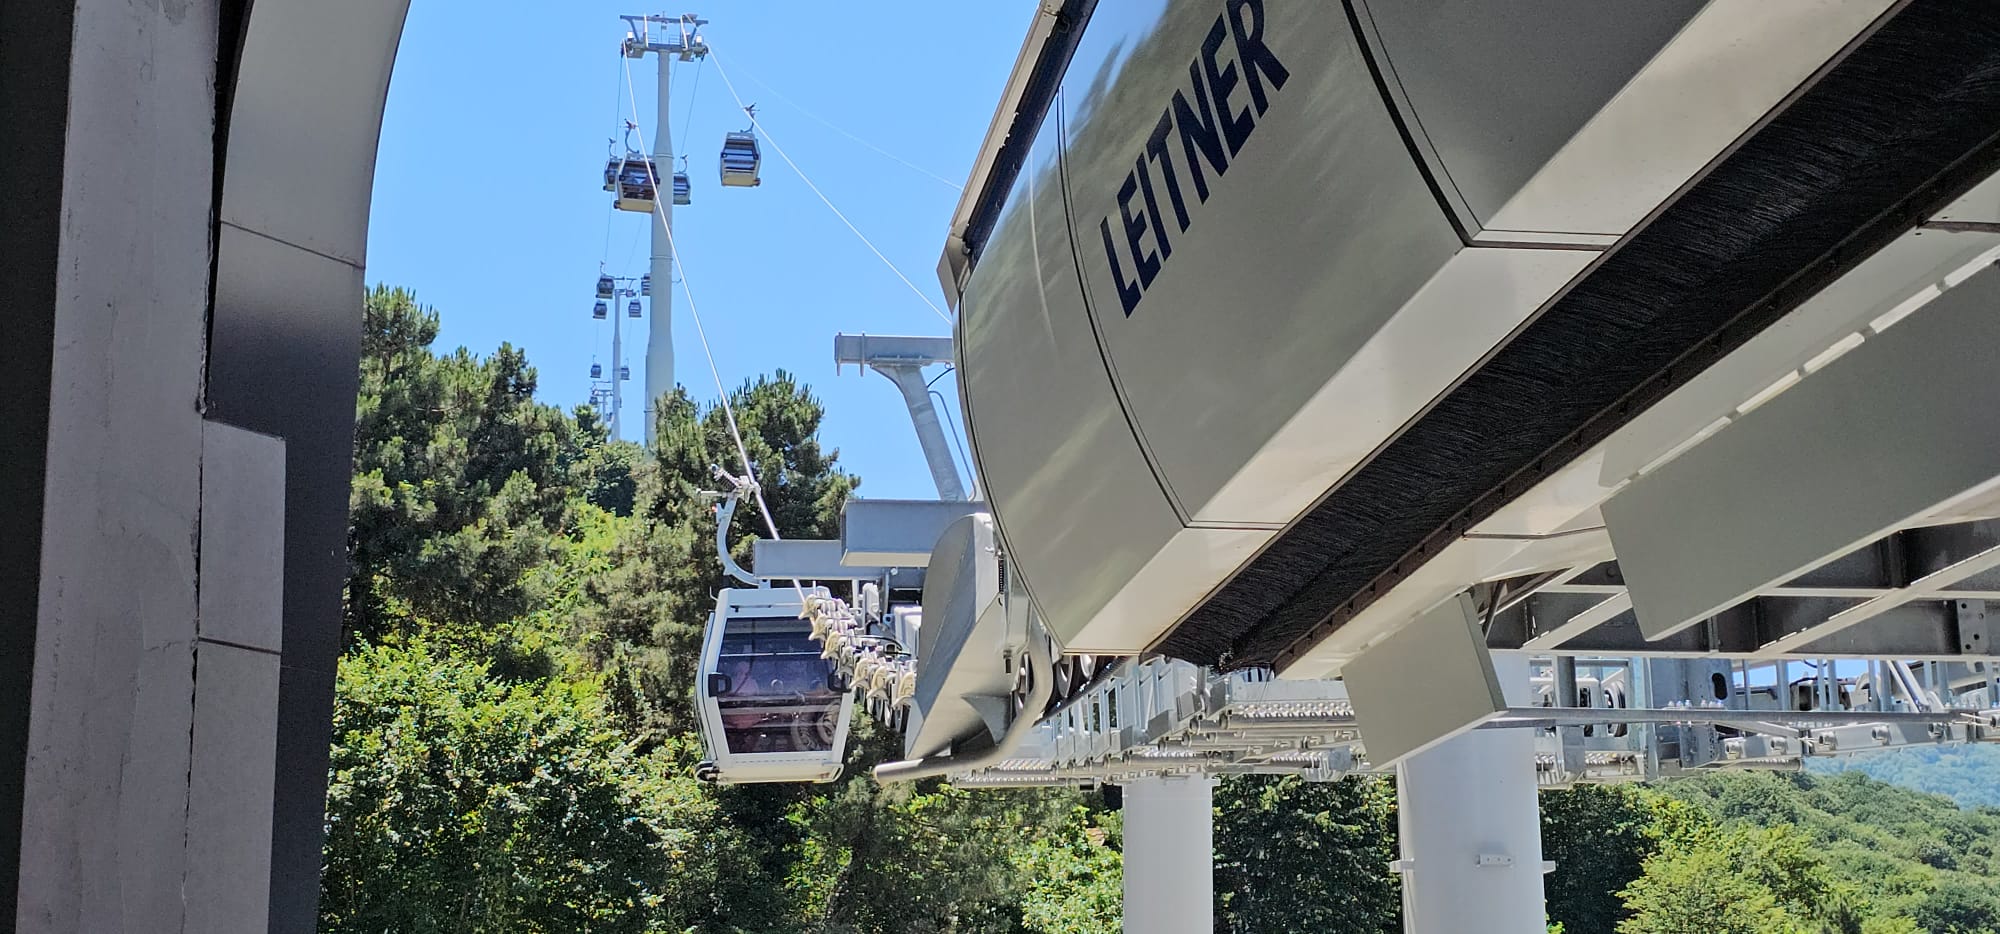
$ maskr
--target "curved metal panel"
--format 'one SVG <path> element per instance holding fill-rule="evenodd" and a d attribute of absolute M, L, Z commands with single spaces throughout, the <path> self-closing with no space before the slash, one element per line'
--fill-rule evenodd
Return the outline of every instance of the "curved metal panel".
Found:
<path fill-rule="evenodd" d="M 962 398 L 980 477 L 1012 559 L 1051 632 L 1068 645 L 1180 527 L 1134 439 L 1099 355 L 1075 270 L 1058 167 L 1058 142 L 1053 111 L 1040 133 L 984 253 L 968 282 L 960 310 L 958 347 Z"/>
<path fill-rule="evenodd" d="M 1099 336 L 1132 421 L 1184 518 L 1197 524 L 1274 528 L 1285 524 L 1339 476 L 1295 476 L 1293 488 L 1267 488 L 1217 501 L 1227 485 L 1275 444 L 1292 462 L 1327 462 L 1320 447 L 1357 444 L 1317 425 L 1280 440 L 1295 415 L 1463 247 L 1405 146 L 1340 6 L 1243 0 L 1180 0 L 1099 10 L 1076 53 L 1062 100 L 1067 132 L 1065 163 L 1079 260 Z"/>
<path fill-rule="evenodd" d="M 270 931 L 303 934 L 316 928 L 332 687 L 339 642 L 344 550 L 367 224 L 382 112 L 408 0 L 256 0 L 249 14 L 233 76 L 225 69 L 227 115 L 206 403 L 210 418 L 283 438 L 287 448 L 283 641 L 271 874 Z"/>
<path fill-rule="evenodd" d="M 364 262 L 367 225 L 383 106 L 409 0 L 357 0 L 332 4 L 304 0 L 258 0 L 251 9 L 231 97 L 221 215 L 224 222 L 355 265 Z"/>

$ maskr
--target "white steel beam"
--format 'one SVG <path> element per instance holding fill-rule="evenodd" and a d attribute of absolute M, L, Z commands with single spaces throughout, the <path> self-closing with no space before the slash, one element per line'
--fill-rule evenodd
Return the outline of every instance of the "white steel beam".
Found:
<path fill-rule="evenodd" d="M 1927 306 L 1869 339 L 1791 389 L 1758 407 L 1679 458 L 1638 479 L 1603 506 L 1603 514 L 1642 630 L 1648 638 L 1661 638 L 1990 486 L 2000 474 L 2000 446 L 1980 441 L 2000 435 L 2000 383 L 1991 376 L 1991 355 L 2000 340 L 2000 274 L 1989 267 L 1946 291 Z"/>

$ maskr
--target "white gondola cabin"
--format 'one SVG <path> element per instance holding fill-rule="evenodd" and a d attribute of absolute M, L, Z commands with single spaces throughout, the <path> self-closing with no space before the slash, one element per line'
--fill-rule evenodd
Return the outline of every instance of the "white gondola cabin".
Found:
<path fill-rule="evenodd" d="M 596 298 L 601 299 L 609 299 L 615 296 L 616 284 L 614 279 L 607 275 L 600 275 L 597 280 L 596 287 Z"/>
<path fill-rule="evenodd" d="M 629 318 L 638 318 L 642 317 L 642 306 L 640 300 L 634 299 L 628 303 L 627 309 Z"/>
<path fill-rule="evenodd" d="M 649 273 L 642 275 L 640 283 L 640 295 L 650 297 L 652 293 L 652 281 Z"/>
<path fill-rule="evenodd" d="M 672 178 L 672 204 L 679 206 L 691 205 L 691 184 L 688 174 L 684 171 L 677 171 Z"/>
<path fill-rule="evenodd" d="M 761 184 L 760 172 L 761 158 L 759 147 L 754 130 L 727 133 L 720 154 L 720 174 L 721 184 L 727 187 L 753 187 Z"/>
<path fill-rule="evenodd" d="M 608 304 L 604 301 L 597 301 L 594 306 L 592 313 L 594 319 L 601 320 L 607 319 L 608 315 Z"/>
<path fill-rule="evenodd" d="M 605 171 L 605 190 L 614 192 L 614 207 L 619 210 L 642 213 L 651 213 L 655 210 L 657 172 L 653 161 L 642 154 L 629 152 L 622 158 L 614 158 L 608 161 Z"/>
<path fill-rule="evenodd" d="M 619 379 L 622 381 L 629 381 L 631 377 L 629 365 L 623 365 L 619 367 Z"/>
<path fill-rule="evenodd" d="M 701 731 L 708 757 L 697 770 L 698 777 L 723 783 L 828 782 L 839 776 L 853 705 L 852 696 L 810 635 L 810 623 L 801 617 L 800 595 L 792 586 L 764 589 L 726 589 L 720 592 L 704 638 L 701 669 L 696 686 Z M 807 596 L 827 595 L 825 588 L 806 588 Z"/>

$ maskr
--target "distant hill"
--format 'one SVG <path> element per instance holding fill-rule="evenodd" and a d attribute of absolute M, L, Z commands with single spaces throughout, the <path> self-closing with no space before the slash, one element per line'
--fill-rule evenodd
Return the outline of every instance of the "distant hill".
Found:
<path fill-rule="evenodd" d="M 1979 744 L 1913 747 L 1809 761 L 1809 771 L 1816 774 L 1831 774 L 1846 771 L 1860 772 L 1878 780 L 1909 789 L 1947 796 L 1965 808 L 2000 807 L 2000 745 Z"/>

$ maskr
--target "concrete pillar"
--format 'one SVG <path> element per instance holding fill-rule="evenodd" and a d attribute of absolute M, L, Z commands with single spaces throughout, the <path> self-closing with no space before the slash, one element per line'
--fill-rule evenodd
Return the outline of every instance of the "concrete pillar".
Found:
<path fill-rule="evenodd" d="M 1407 759 L 1397 768 L 1401 855 L 1394 868 L 1402 874 L 1406 934 L 1460 934 L 1471 930 L 1489 934 L 1542 934 L 1546 931 L 1541 843 L 1532 733 L 1524 729 L 1470 731 Z M 1527 686 L 1526 659 L 1495 657 L 1495 664 L 1510 703 L 1518 703 Z"/>
<path fill-rule="evenodd" d="M 1123 786 L 1124 836 L 1124 930 L 1133 934 L 1211 934 L 1213 927 L 1213 880 L 1212 801 L 1215 779 L 1204 776 L 1143 779 Z"/>
<path fill-rule="evenodd" d="M 53 289 L 41 307 L 19 309 L 52 325 L 51 344 L 23 351 L 48 354 L 45 466 L 31 678 L 6 687 L 28 705 L 26 748 L 21 767 L 20 831 L 16 913 L 0 919 L 0 928 L 36 933 L 182 930 L 191 736 L 193 728 L 203 379 L 211 259 L 219 5 L 213 1 L 154 4 L 82 0 L 73 4 L 73 30 L 55 41 L 76 51 L 52 59 L 65 64 L 68 90 L 60 187 L 10 192 L 5 198 L 60 198 L 60 225 L 49 233 L 59 262 L 47 274 Z"/>
<path fill-rule="evenodd" d="M 0 123 L 18 131 L 0 172 L 0 298 L 13 326 L 0 408 L 0 498 L 14 520 L 0 553 L 0 719 L 0 930 L 28 932 L 198 931 L 221 934 L 313 931 L 339 613 L 367 205 L 381 106 L 406 0 L 258 0 L 253 16 L 233 0 L 75 0 L 49 4 L 0 4 Z"/>

